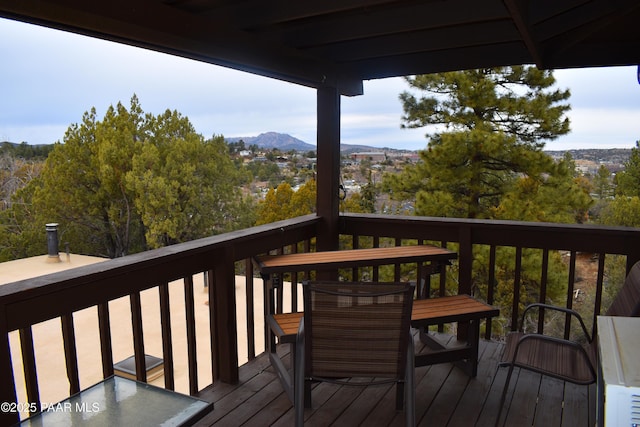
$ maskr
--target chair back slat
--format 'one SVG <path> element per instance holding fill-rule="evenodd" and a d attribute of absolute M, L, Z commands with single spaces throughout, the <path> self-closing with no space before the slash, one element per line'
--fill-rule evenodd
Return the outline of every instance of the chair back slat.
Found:
<path fill-rule="evenodd" d="M 305 308 L 304 313 L 306 343 L 306 377 L 324 378 L 361 377 L 394 378 L 403 378 L 406 364 L 406 351 L 408 342 L 414 286 L 402 283 L 312 282 L 304 285 Z"/>
<path fill-rule="evenodd" d="M 621 288 L 606 314 L 609 316 L 615 316 L 636 317 L 640 316 L 640 260 L 632 268 L 625 280 L 623 287 Z"/>

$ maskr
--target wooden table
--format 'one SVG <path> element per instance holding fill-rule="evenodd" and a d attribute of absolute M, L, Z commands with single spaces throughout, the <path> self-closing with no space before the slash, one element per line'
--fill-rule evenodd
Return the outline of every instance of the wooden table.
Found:
<path fill-rule="evenodd" d="M 336 270 L 342 268 L 349 268 L 407 263 L 430 263 L 433 273 L 442 272 L 441 268 L 450 264 L 450 261 L 457 258 L 457 254 L 445 248 L 429 245 L 414 245 L 408 246 L 381 247 L 377 248 L 331 251 L 255 256 L 254 261 L 269 291 L 279 287 L 277 275 L 281 273 L 311 270 L 322 271 Z M 282 310 L 273 310 L 275 301 L 270 301 L 271 307 L 271 313 Z M 418 289 L 419 296 L 424 290 Z"/>
<path fill-rule="evenodd" d="M 413 246 L 401 246 L 333 251 L 300 253 L 277 255 L 270 255 L 256 256 L 254 260 L 262 275 L 305 270 L 328 270 L 340 268 L 344 268 L 418 262 L 447 262 L 457 258 L 457 254 L 447 249 L 430 245 L 415 245 Z"/>
<path fill-rule="evenodd" d="M 293 402 L 293 381 L 286 367 L 276 352 L 276 339 L 281 343 L 294 343 L 301 313 L 277 314 L 275 306 L 274 290 L 279 288 L 280 284 L 277 275 L 283 273 L 309 270 L 324 271 L 346 268 L 407 263 L 428 263 L 446 265 L 452 260 L 457 258 L 457 254 L 447 249 L 430 245 L 414 245 L 348 250 L 255 256 L 254 261 L 265 283 L 265 293 L 267 297 L 265 301 L 266 322 L 269 328 L 267 339 L 270 361 L 290 398 Z M 292 344 L 292 354 L 295 359 L 294 348 Z M 283 332 L 283 328 L 287 328 L 287 332 Z"/>

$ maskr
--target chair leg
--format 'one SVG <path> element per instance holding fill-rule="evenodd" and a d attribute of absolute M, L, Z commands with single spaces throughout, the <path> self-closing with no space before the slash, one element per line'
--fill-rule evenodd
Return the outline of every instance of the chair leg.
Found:
<path fill-rule="evenodd" d="M 513 364 L 510 364 L 505 382 L 502 393 L 500 402 L 496 419 L 495 423 L 495 427 L 499 426 L 501 420 L 501 416 L 507 393 L 514 366 Z"/>
<path fill-rule="evenodd" d="M 310 408 L 312 407 L 311 394 L 311 381 L 305 379 L 304 384 L 304 407 L 306 408 Z"/>
<path fill-rule="evenodd" d="M 305 393 L 305 373 L 304 330 L 304 323 L 302 320 L 298 333 L 296 341 L 296 354 L 294 370 L 294 400 L 295 422 L 295 427 L 302 427 L 304 423 Z"/>
<path fill-rule="evenodd" d="M 405 389 L 407 386 L 406 379 L 405 381 L 396 383 L 396 410 L 400 411 L 404 408 L 405 394 Z"/>
<path fill-rule="evenodd" d="M 415 416 L 415 361 L 413 336 L 410 334 L 409 344 L 408 347 L 405 386 L 406 391 L 404 396 L 405 398 L 405 423 L 407 427 L 414 427 L 416 423 Z"/>

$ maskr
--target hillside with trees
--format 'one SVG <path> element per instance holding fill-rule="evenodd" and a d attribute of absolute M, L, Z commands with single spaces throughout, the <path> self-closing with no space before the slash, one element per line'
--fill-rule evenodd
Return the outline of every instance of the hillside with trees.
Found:
<path fill-rule="evenodd" d="M 228 154 L 226 143 L 220 135 L 207 140 L 196 132 L 188 119 L 171 110 L 157 116 L 144 113 L 135 95 L 128 109 L 119 103 L 109 108 L 102 120 L 96 117 L 95 109 L 85 113 L 81 123 L 70 125 L 61 144 L 56 144 L 43 166 L 41 172 L 13 194 L 11 208 L 0 212 L 3 226 L 0 230 L 0 252 L 2 259 L 14 259 L 42 253 L 43 225 L 49 222 L 58 222 L 62 242 L 68 242 L 75 252 L 113 258 L 158 247 L 191 240 L 249 226 L 254 222 L 251 198 L 246 198 L 236 189 L 248 180 L 234 165 Z"/>
<path fill-rule="evenodd" d="M 101 120 L 92 109 L 67 130 L 62 144 L 47 146 L 4 143 L 0 145 L 0 221 L 0 259 L 5 260 L 40 254 L 46 249 L 44 223 L 60 222 L 61 239 L 73 252 L 114 257 L 315 211 L 315 151 L 284 150 L 291 137 L 268 133 L 272 148 L 243 141 L 215 136 L 208 139 L 198 134 L 187 118 L 172 110 L 156 116 L 144 113 L 135 95 L 127 108 L 120 103 L 110 109 Z M 342 176 L 344 192 L 340 210 L 347 212 L 394 213 L 551 221 L 638 225 L 638 201 L 633 195 L 637 150 L 580 150 L 569 153 L 544 152 L 543 136 L 551 138 L 566 131 L 561 113 L 551 117 L 535 117 L 535 108 L 520 114 L 498 93 L 491 93 L 492 86 L 503 88 L 529 81 L 535 87 L 515 103 L 526 109 L 526 99 L 546 93 L 551 76 L 512 72 L 497 84 L 481 80 L 498 76 L 498 71 L 481 70 L 456 76 L 458 85 L 474 91 L 458 94 L 446 87 L 442 76 L 416 77 L 416 87 L 401 96 L 406 100 L 404 126 L 428 125 L 424 116 L 435 123 L 450 120 L 449 133 L 432 133 L 419 157 L 404 150 L 351 147 L 343 152 Z M 562 111 L 566 103 L 565 93 L 550 91 L 554 96 L 544 95 L 542 100 L 549 104 L 540 111 Z M 529 117 L 534 126 L 546 126 L 528 136 L 503 118 Z M 483 101 L 507 107 L 500 119 L 483 123 L 478 117 L 492 110 L 482 106 Z M 358 149 L 384 152 L 383 161 L 368 159 L 355 160 Z M 576 167 L 579 160 L 602 162 L 600 169 L 587 172 Z M 613 174 L 609 165 L 626 158 L 629 172 Z M 421 87 L 438 89 L 435 95 L 419 97 Z M 418 111 L 428 105 L 434 114 Z M 460 98 L 444 102 L 447 96 Z"/>

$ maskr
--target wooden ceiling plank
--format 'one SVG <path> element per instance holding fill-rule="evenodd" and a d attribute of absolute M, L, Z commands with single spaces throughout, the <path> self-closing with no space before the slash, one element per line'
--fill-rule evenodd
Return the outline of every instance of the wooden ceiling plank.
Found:
<path fill-rule="evenodd" d="M 639 16 L 640 4 L 637 0 L 620 0 L 613 2 L 601 1 L 586 3 L 579 7 L 548 20 L 536 27 L 536 31 L 539 35 L 540 43 L 545 45 L 545 61 L 549 62 L 562 61 L 564 56 L 570 54 L 570 51 L 594 36 L 598 39 L 602 37 L 599 33 L 604 29 L 613 29 L 617 27 L 616 22 L 620 19 L 627 19 L 632 14 Z M 625 44 L 626 40 L 619 40 L 620 44 Z M 564 31 L 559 31 L 558 28 L 564 28 Z"/>
<path fill-rule="evenodd" d="M 478 68 L 512 65 L 516 63 L 523 64 L 531 63 L 531 57 L 525 46 L 520 42 L 512 42 L 497 45 L 470 47 L 451 50 L 444 50 L 425 53 L 402 55 L 380 59 L 357 61 L 348 65 L 366 80 L 392 77 L 402 75 L 406 76 L 411 75 L 462 70 Z M 509 57 L 513 60 L 504 60 Z"/>
<path fill-rule="evenodd" d="M 326 0 L 319 2 L 315 2 L 295 0 L 275 0 L 269 1 L 255 0 L 241 3 L 232 2 L 221 7 L 212 8 L 201 14 L 210 18 L 219 17 L 228 23 L 230 21 L 232 25 L 239 28 L 250 29 L 258 27 L 266 27 L 294 21 L 302 21 L 320 17 L 324 17 L 356 10 L 397 3 L 395 0 Z"/>
<path fill-rule="evenodd" d="M 520 35 L 510 21 L 505 20 L 500 23 L 492 22 L 465 26 L 464 31 L 458 27 L 450 27 L 392 35 L 384 37 L 377 37 L 375 43 L 363 40 L 358 40 L 321 46 L 308 50 L 315 56 L 325 57 L 332 62 L 345 63 L 364 60 L 402 55 L 444 50 L 453 50 L 468 47 L 508 43 L 520 41 Z"/>
<path fill-rule="evenodd" d="M 552 39 L 566 33 L 582 28 L 587 31 L 597 32 L 599 28 L 598 23 L 604 20 L 610 21 L 611 16 L 623 16 L 639 6 L 639 3 L 635 0 L 625 0 L 626 5 L 621 12 L 619 7 L 613 7 L 608 1 L 593 1 L 579 4 L 570 9 L 565 9 L 560 13 L 551 14 L 547 16 L 539 22 L 534 24 L 538 39 L 542 42 Z"/>
<path fill-rule="evenodd" d="M 544 68 L 543 57 L 539 43 L 536 40 L 533 34 L 533 29 L 530 22 L 527 5 L 529 2 L 526 0 L 503 0 L 510 13 L 514 23 L 520 34 L 524 43 L 529 51 L 535 64 L 540 68 Z"/>
<path fill-rule="evenodd" d="M 402 9 L 374 11 L 354 16 L 350 15 L 337 17 L 331 21 L 330 26 L 325 22 L 321 21 L 291 26 L 281 29 L 275 28 L 270 36 L 281 39 L 285 44 L 300 47 L 307 47 L 351 40 L 357 40 L 407 32 L 466 25 L 487 21 L 498 21 L 509 17 L 508 13 L 501 1 L 492 1 L 479 5 L 475 2 L 467 0 L 458 0 L 453 2 L 418 4 L 412 5 Z"/>

